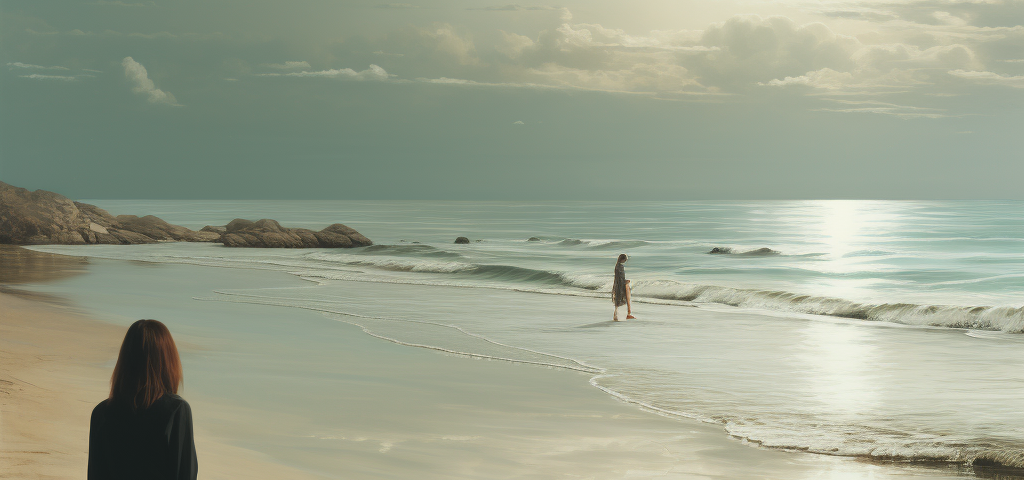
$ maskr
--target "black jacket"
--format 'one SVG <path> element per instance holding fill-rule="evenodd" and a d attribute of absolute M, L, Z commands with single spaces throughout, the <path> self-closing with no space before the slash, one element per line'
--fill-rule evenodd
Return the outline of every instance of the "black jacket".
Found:
<path fill-rule="evenodd" d="M 88 473 L 88 480 L 152 479 L 157 480 L 196 480 L 198 470 L 193 435 L 192 416 L 189 404 L 178 395 L 166 394 L 148 408 L 134 411 L 129 407 L 106 400 L 95 407 L 92 414 L 90 431 Z"/>

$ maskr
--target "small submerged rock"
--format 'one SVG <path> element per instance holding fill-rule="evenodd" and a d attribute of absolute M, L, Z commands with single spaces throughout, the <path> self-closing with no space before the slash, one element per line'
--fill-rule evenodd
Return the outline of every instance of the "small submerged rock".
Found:
<path fill-rule="evenodd" d="M 711 254 L 731 255 L 754 256 L 767 256 L 780 255 L 781 252 L 765 247 L 745 252 L 735 252 L 731 247 L 715 247 L 706 253 Z"/>
<path fill-rule="evenodd" d="M 530 237 L 530 238 L 526 240 L 529 242 L 537 242 L 541 241 L 540 238 L 536 237 Z"/>
<path fill-rule="evenodd" d="M 466 237 L 462 236 L 455 238 L 454 244 L 469 244 L 470 240 Z"/>

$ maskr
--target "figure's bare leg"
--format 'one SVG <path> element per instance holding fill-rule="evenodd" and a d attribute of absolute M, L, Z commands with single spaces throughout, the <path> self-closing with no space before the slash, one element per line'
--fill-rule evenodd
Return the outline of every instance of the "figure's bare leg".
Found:
<path fill-rule="evenodd" d="M 631 287 L 630 282 L 628 279 L 626 282 L 626 291 L 627 317 L 631 316 Z"/>

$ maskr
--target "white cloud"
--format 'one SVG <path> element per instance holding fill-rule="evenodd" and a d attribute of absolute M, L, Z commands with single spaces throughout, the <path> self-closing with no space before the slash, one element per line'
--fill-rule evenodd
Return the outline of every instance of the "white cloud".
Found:
<path fill-rule="evenodd" d="M 853 75 L 848 72 L 839 72 L 828 68 L 824 68 L 819 70 L 808 72 L 804 75 L 796 77 L 792 77 L 788 76 L 783 79 L 774 79 L 766 83 L 759 83 L 759 85 L 774 86 L 803 85 L 818 88 L 833 90 L 842 88 L 853 82 Z"/>
<path fill-rule="evenodd" d="M 37 74 L 31 74 L 29 75 L 20 75 L 21 78 L 45 80 L 73 81 L 77 79 L 72 76 L 51 75 Z"/>
<path fill-rule="evenodd" d="M 524 121 L 518 120 L 514 122 L 513 121 L 513 125 L 525 125 Z"/>
<path fill-rule="evenodd" d="M 5 64 L 13 70 L 14 68 L 29 69 L 59 70 L 66 71 L 70 69 L 60 66 L 43 66 L 30 64 L 26 64 L 21 62 L 9 62 Z"/>
<path fill-rule="evenodd" d="M 146 68 L 131 57 L 125 57 L 122 62 L 125 72 L 125 76 L 133 85 L 132 91 L 138 94 L 145 95 L 150 103 L 158 103 L 176 106 L 180 106 L 172 94 L 155 87 L 155 85 L 148 75 Z"/>
<path fill-rule="evenodd" d="M 391 76 L 383 68 L 375 64 L 371 64 L 368 69 L 361 71 L 356 71 L 350 68 L 336 69 L 331 69 L 316 71 L 307 71 L 284 73 L 273 73 L 257 74 L 257 76 L 276 76 L 299 77 L 312 77 L 335 78 L 359 80 L 375 80 L 379 81 L 386 80 Z"/>
<path fill-rule="evenodd" d="M 477 64 L 479 61 L 475 54 L 475 46 L 471 39 L 465 38 L 454 31 L 453 27 L 446 24 L 441 26 L 434 31 L 423 31 L 425 35 L 432 38 L 436 43 L 436 50 L 453 56 L 460 64 L 465 65 Z"/>
<path fill-rule="evenodd" d="M 839 108 L 822 108 L 817 110 L 824 111 L 844 113 L 858 113 L 877 114 L 893 116 L 905 119 L 922 118 L 944 118 L 952 116 L 945 113 L 942 109 L 901 105 L 888 102 L 873 100 L 854 100 L 832 99 L 832 101 L 844 105 Z"/>
<path fill-rule="evenodd" d="M 1002 85 L 1018 88 L 1024 88 L 1024 76 L 1014 76 L 1002 75 L 994 72 L 986 71 L 968 71 L 959 69 L 947 72 L 953 76 L 985 84 Z"/>
<path fill-rule="evenodd" d="M 523 52 L 527 48 L 534 46 L 535 42 L 530 37 L 501 31 L 504 42 L 496 47 L 497 50 L 512 59 L 518 58 Z"/>
<path fill-rule="evenodd" d="M 305 61 L 286 61 L 281 64 L 267 64 L 266 66 L 270 68 L 283 70 L 300 69 L 310 69 L 311 65 Z"/>

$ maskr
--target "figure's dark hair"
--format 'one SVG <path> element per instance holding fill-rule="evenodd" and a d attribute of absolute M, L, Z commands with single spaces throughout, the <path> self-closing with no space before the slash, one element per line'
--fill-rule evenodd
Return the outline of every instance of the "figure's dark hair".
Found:
<path fill-rule="evenodd" d="M 618 256 L 617 263 L 621 263 L 626 261 L 628 259 L 627 255 L 623 253 Z"/>
<path fill-rule="evenodd" d="M 170 332 L 164 324 L 156 320 L 138 320 L 130 326 L 123 341 L 111 380 L 110 400 L 129 406 L 134 409 L 149 407 L 165 394 L 176 394 L 183 378 L 182 368 L 178 352 Z"/>

